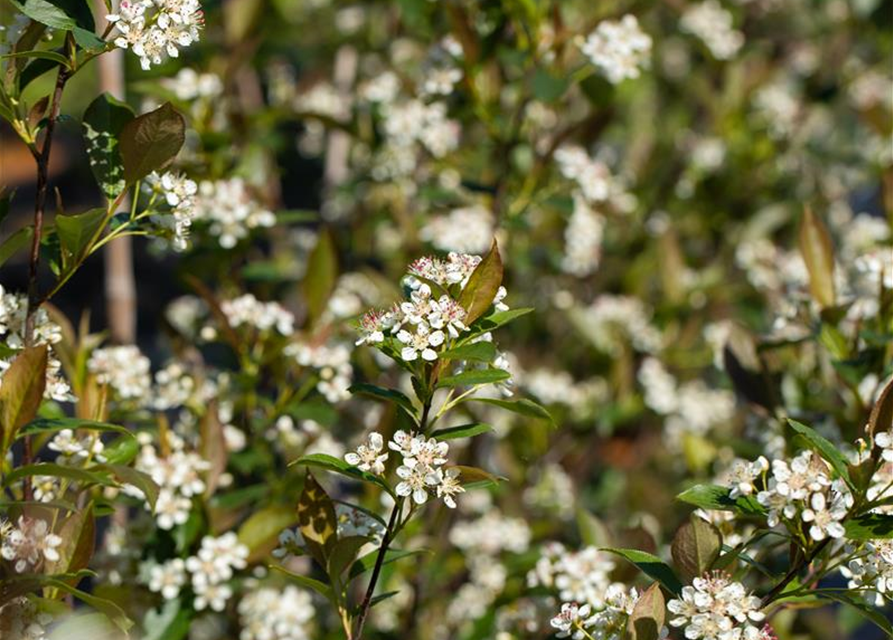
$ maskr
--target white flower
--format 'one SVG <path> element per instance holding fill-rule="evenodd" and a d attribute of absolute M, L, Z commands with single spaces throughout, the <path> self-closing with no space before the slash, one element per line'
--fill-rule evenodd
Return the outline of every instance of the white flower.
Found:
<path fill-rule="evenodd" d="M 640 69 L 648 65 L 652 46 L 652 38 L 642 31 L 635 16 L 628 14 L 619 21 L 602 21 L 588 38 L 580 44 L 581 50 L 611 83 L 617 84 L 625 80 L 639 77 Z"/>
<path fill-rule="evenodd" d="M 445 472 L 439 468 L 435 471 L 436 491 L 438 497 L 442 498 L 448 508 L 455 509 L 457 505 L 453 496 L 457 494 L 465 492 L 459 481 L 460 471 L 455 468 L 450 468 Z"/>
<path fill-rule="evenodd" d="M 398 496 L 406 497 L 411 496 L 414 502 L 420 505 L 425 503 L 428 498 L 428 488 L 434 486 L 437 482 L 436 476 L 429 470 L 413 461 L 412 463 L 403 465 L 397 468 L 396 474 L 402 479 L 397 485 L 395 489 Z"/>
<path fill-rule="evenodd" d="M 196 203 L 195 220 L 209 223 L 210 233 L 218 238 L 219 245 L 224 248 L 232 248 L 241 240 L 247 237 L 252 229 L 272 227 L 276 221 L 275 215 L 270 211 L 262 207 L 251 195 L 245 182 L 238 177 L 227 180 L 205 181 L 200 184 Z"/>
<path fill-rule="evenodd" d="M 876 446 L 882 449 L 881 454 L 882 459 L 888 462 L 893 462 L 893 432 L 887 431 L 876 433 L 874 440 Z"/>
<path fill-rule="evenodd" d="M 131 345 L 123 345 L 94 349 L 87 363 L 88 370 L 95 375 L 98 383 L 109 386 L 123 400 L 132 400 L 140 403 L 147 402 L 151 385 L 151 378 L 150 373 L 151 363 L 140 351 L 138 347 Z"/>
<path fill-rule="evenodd" d="M 670 600 L 666 605 L 673 617 L 669 620 L 670 627 L 685 627 L 685 637 L 690 639 L 717 640 L 767 640 L 772 637 L 768 628 L 756 626 L 765 619 L 765 614 L 760 610 L 761 602 L 759 598 L 749 594 L 741 583 L 731 581 L 729 576 L 721 572 L 715 572 L 693 580 L 691 585 L 683 587 L 680 598 Z"/>
<path fill-rule="evenodd" d="M 732 59 L 744 43 L 744 35 L 733 28 L 733 16 L 715 0 L 707 0 L 701 4 L 688 8 L 680 20 L 680 29 L 701 39 L 714 57 L 720 60 Z"/>
<path fill-rule="evenodd" d="M 3 534 L 0 543 L 0 557 L 13 563 L 16 573 L 35 572 L 44 560 L 55 562 L 59 560 L 60 556 L 57 549 L 63 542 L 62 538 L 50 531 L 48 523 L 44 520 L 20 516 L 15 526 L 7 524 L 5 528 L 0 523 L 0 530 Z"/>
<path fill-rule="evenodd" d="M 208 608 L 221 613 L 225 608 L 227 602 L 232 595 L 232 588 L 227 584 L 223 583 L 201 583 L 197 584 L 193 581 L 193 588 L 195 592 L 194 606 L 197 611 L 201 611 Z"/>
<path fill-rule="evenodd" d="M 184 524 L 188 519 L 192 504 L 190 499 L 166 489 L 161 489 L 156 500 L 155 511 L 156 522 L 160 529 L 171 530 L 174 526 Z"/>
<path fill-rule="evenodd" d="M 309 627 L 316 614 L 310 594 L 292 585 L 280 589 L 266 587 L 250 591 L 240 600 L 237 608 L 242 629 L 239 636 L 239 640 L 310 640 L 312 636 Z"/>
<path fill-rule="evenodd" d="M 828 537 L 837 539 L 844 537 L 845 531 L 841 521 L 846 517 L 848 509 L 842 496 L 835 496 L 829 507 L 825 494 L 821 493 L 816 493 L 811 496 L 810 503 L 810 508 L 804 510 L 802 514 L 802 520 L 811 524 L 809 531 L 813 540 L 820 541 Z"/>
<path fill-rule="evenodd" d="M 368 441 L 364 444 L 359 445 L 356 451 L 346 454 L 344 458 L 347 463 L 357 467 L 361 470 L 378 475 L 384 473 L 385 465 L 389 455 L 387 452 L 381 453 L 384 446 L 383 438 L 379 433 L 374 432 L 369 435 Z"/>
<path fill-rule="evenodd" d="M 564 638 L 571 637 L 575 640 L 583 640 L 588 634 L 583 631 L 588 625 L 588 618 L 591 612 L 591 608 L 587 603 L 580 607 L 575 603 L 562 603 L 560 613 L 550 620 L 550 625 L 557 630 L 557 638 Z"/>
<path fill-rule="evenodd" d="M 425 361 L 433 361 L 437 359 L 437 352 L 431 347 L 437 347 L 443 344 L 445 338 L 443 332 L 439 330 L 431 331 L 426 323 L 420 322 L 415 329 L 415 333 L 411 333 L 404 329 L 397 333 L 397 339 L 405 345 L 401 350 L 401 358 L 408 362 L 415 361 L 420 354 Z"/>
<path fill-rule="evenodd" d="M 160 592 L 162 596 L 165 600 L 172 600 L 178 597 L 180 591 L 186 580 L 186 568 L 184 560 L 180 558 L 174 558 L 160 565 L 155 565 L 150 568 L 149 579 L 149 589 L 154 592 Z"/>
<path fill-rule="evenodd" d="M 262 302 L 249 292 L 233 299 L 221 301 L 220 308 L 232 328 L 250 327 L 261 332 L 270 332 L 274 331 L 284 336 L 290 336 L 294 331 L 294 315 L 276 302 Z"/>

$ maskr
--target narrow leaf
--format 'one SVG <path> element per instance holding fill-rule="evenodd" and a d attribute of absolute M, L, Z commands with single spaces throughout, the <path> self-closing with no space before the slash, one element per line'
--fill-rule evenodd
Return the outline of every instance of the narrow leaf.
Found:
<path fill-rule="evenodd" d="M 482 260 L 470 277 L 458 300 L 461 305 L 466 311 L 465 325 L 469 325 L 483 315 L 490 306 L 498 291 L 503 279 L 503 266 L 497 243 L 494 237 L 489 253 Z"/>
<path fill-rule="evenodd" d="M 810 280 L 810 291 L 817 302 L 823 307 L 831 307 L 835 304 L 834 259 L 833 248 L 829 232 L 822 221 L 807 207 L 804 211 L 799 230 L 799 242 L 800 250 L 808 271 Z"/>
<path fill-rule="evenodd" d="M 612 548 L 602 548 L 602 550 L 622 557 L 635 565 L 647 575 L 657 581 L 673 594 L 680 594 L 682 587 L 681 582 L 671 568 L 659 558 L 649 553 L 634 549 Z"/>

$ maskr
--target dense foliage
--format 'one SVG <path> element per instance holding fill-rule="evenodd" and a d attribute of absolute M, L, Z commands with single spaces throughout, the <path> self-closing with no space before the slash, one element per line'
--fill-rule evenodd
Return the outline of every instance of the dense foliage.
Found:
<path fill-rule="evenodd" d="M 0 288 L 0 638 L 22 639 L 269 640 L 335 639 L 789 640 L 890 637 L 893 584 L 893 6 L 888 0 L 442 1 L 231 0 L 202 6 L 198 0 L 128 0 L 94 7 L 84 0 L 4 0 L 0 41 L 0 119 L 35 162 L 27 224 L 13 225 L 22 196 L 0 191 L 0 265 L 28 264 L 28 290 Z M 177 274 L 140 345 L 115 341 L 88 316 L 55 307 L 61 291 L 86 286 L 78 275 L 124 237 L 146 245 L 150 254 L 137 265 L 137 297 L 163 263 Z M 76 126 L 96 184 L 95 207 L 72 210 L 51 179 L 54 137 Z M 117 56 L 126 61 L 126 101 L 95 90 L 98 63 Z"/>

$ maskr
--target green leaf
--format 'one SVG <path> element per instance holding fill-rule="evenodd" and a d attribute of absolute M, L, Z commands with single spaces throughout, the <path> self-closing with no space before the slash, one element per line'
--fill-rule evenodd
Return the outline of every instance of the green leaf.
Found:
<path fill-rule="evenodd" d="M 304 487 L 297 506 L 298 524 L 308 550 L 323 568 L 328 567 L 328 559 L 332 549 L 337 541 L 337 520 L 332 500 L 308 470 L 305 480 Z"/>
<path fill-rule="evenodd" d="M 77 418 L 38 418 L 27 425 L 19 432 L 18 437 L 20 438 L 25 436 L 58 432 L 67 429 L 73 430 L 82 429 L 119 433 L 130 438 L 135 438 L 135 434 L 126 428 L 118 425 Z"/>
<path fill-rule="evenodd" d="M 33 236 L 33 226 L 27 226 L 18 230 L 9 236 L 0 246 L 0 267 L 20 250 L 30 246 Z"/>
<path fill-rule="evenodd" d="M 49 573 L 67 573 L 76 572 L 87 568 L 94 552 L 96 530 L 95 525 L 94 504 L 92 500 L 85 509 L 74 513 L 66 519 L 61 528 L 56 533 L 62 538 L 62 543 L 57 550 L 61 556 L 57 562 L 48 562 L 46 570 Z"/>
<path fill-rule="evenodd" d="M 58 215 L 55 219 L 55 225 L 61 248 L 63 270 L 68 270 L 79 263 L 87 254 L 94 239 L 98 237 L 107 221 L 107 211 L 103 208 L 95 208 L 79 214 L 71 215 Z"/>
<path fill-rule="evenodd" d="M 139 116 L 126 123 L 121 131 L 119 148 L 124 168 L 124 178 L 127 184 L 132 184 L 155 171 L 161 172 L 172 163 L 185 141 L 185 119 L 168 102 L 152 112 Z"/>
<path fill-rule="evenodd" d="M 304 576 L 294 573 L 278 565 L 269 565 L 269 568 L 283 574 L 293 581 L 302 586 L 310 589 L 316 592 L 331 601 L 334 595 L 331 587 L 323 582 Z"/>
<path fill-rule="evenodd" d="M 84 137 L 91 170 L 106 198 L 113 201 L 125 188 L 123 164 L 119 148 L 121 132 L 126 124 L 134 119 L 134 112 L 128 105 L 116 99 L 107 93 L 103 93 L 90 104 L 84 113 L 83 120 Z"/>
<path fill-rule="evenodd" d="M 815 300 L 823 307 L 833 307 L 835 302 L 834 263 L 834 254 L 830 234 L 821 219 L 813 213 L 808 206 L 804 211 L 799 230 L 799 247 L 810 278 L 810 290 Z"/>
<path fill-rule="evenodd" d="M 511 374 L 503 369 L 493 368 L 487 369 L 470 369 L 456 375 L 443 377 L 437 381 L 437 388 L 446 388 L 460 386 L 470 386 L 500 382 L 510 378 Z"/>
<path fill-rule="evenodd" d="M 111 464 L 108 463 L 99 465 L 95 468 L 106 470 L 113 474 L 120 483 L 130 485 L 142 491 L 152 511 L 154 511 L 160 489 L 148 474 L 130 467 L 120 464 Z"/>
<path fill-rule="evenodd" d="M 522 398 L 514 401 L 489 398 L 476 398 L 472 397 L 469 401 L 481 402 L 502 408 L 517 414 L 538 419 L 547 421 L 554 425 L 556 424 L 550 413 L 543 407 L 537 403 L 527 398 Z"/>
<path fill-rule="evenodd" d="M 486 331 L 492 331 L 495 329 L 511 322 L 518 318 L 533 312 L 535 308 L 519 308 L 502 311 L 494 311 L 493 313 L 481 318 L 477 326 Z"/>
<path fill-rule="evenodd" d="M 43 476 L 49 476 L 66 478 L 88 484 L 93 484 L 105 486 L 115 486 L 114 482 L 106 475 L 89 470 L 52 463 L 37 463 L 18 467 L 5 476 L 2 486 L 10 486 L 16 481 L 24 477 Z"/>
<path fill-rule="evenodd" d="M 276 547 L 279 535 L 283 530 L 292 526 L 297 522 L 298 517 L 293 508 L 277 505 L 272 505 L 255 512 L 243 523 L 238 532 L 239 541 L 248 547 L 249 551 L 248 563 L 253 563 L 263 558 Z"/>
<path fill-rule="evenodd" d="M 681 591 L 682 585 L 679 579 L 670 567 L 657 557 L 649 553 L 633 549 L 614 548 L 606 547 L 601 550 L 618 555 L 634 564 L 647 575 L 657 581 L 673 594 L 678 595 Z"/>
<path fill-rule="evenodd" d="M 431 436 L 439 440 L 448 440 L 471 437 L 492 431 L 493 427 L 491 425 L 483 423 L 472 423 L 446 428 L 434 431 Z"/>
<path fill-rule="evenodd" d="M 717 485 L 700 484 L 696 485 L 677 495 L 678 500 L 709 510 L 716 510 L 733 511 L 745 515 L 765 515 L 765 510 L 753 496 L 741 496 L 733 500 L 729 495 L 731 489 Z"/>
<path fill-rule="evenodd" d="M 880 432 L 893 431 L 893 379 L 891 379 L 882 391 L 873 407 L 870 415 L 868 432 L 871 437 Z"/>
<path fill-rule="evenodd" d="M 848 519 L 844 524 L 846 532 L 847 539 L 853 540 L 866 541 L 874 539 L 889 539 L 893 538 L 893 515 L 874 513 L 868 513 Z"/>
<path fill-rule="evenodd" d="M 309 315 L 312 321 L 318 320 L 325 310 L 328 301 L 337 283 L 338 269 L 336 249 L 331 235 L 328 230 L 324 229 L 320 231 L 316 245 L 308 258 L 307 271 L 308 276 L 304 280 L 304 293 Z"/>
<path fill-rule="evenodd" d="M 393 402 L 397 404 L 408 412 L 410 416 L 415 416 L 416 410 L 410 398 L 398 390 L 394 389 L 389 389 L 366 383 L 355 383 L 349 387 L 349 391 L 353 394 L 365 395 L 379 399 L 388 402 Z"/>
<path fill-rule="evenodd" d="M 492 342 L 483 341 L 455 347 L 438 353 L 438 359 L 451 360 L 469 360 L 489 363 L 496 357 L 497 351 Z"/>
<path fill-rule="evenodd" d="M 503 276 L 503 266 L 497 243 L 494 237 L 489 253 L 482 260 L 470 277 L 458 300 L 460 304 L 466 311 L 465 324 L 469 325 L 483 315 L 491 305 L 502 282 Z"/>
<path fill-rule="evenodd" d="M 386 482 L 381 478 L 372 474 L 362 471 L 342 460 L 326 454 L 310 454 L 290 463 L 289 466 L 303 465 L 305 466 L 322 468 L 331 471 L 359 480 L 371 483 L 381 488 L 396 498 L 396 496 Z"/>
<path fill-rule="evenodd" d="M 19 83 L 21 89 L 23 90 L 32 82 L 46 73 L 58 67 L 58 62 L 45 59 L 36 59 L 28 64 L 20 74 Z"/>
<path fill-rule="evenodd" d="M 67 66 L 69 60 L 62 55 L 54 51 L 44 50 L 31 50 L 29 51 L 25 51 L 13 52 L 2 55 L 0 55 L 0 59 L 18 59 L 29 58 L 49 60 Z"/>
<path fill-rule="evenodd" d="M 41 404 L 46 383 L 46 373 L 48 350 L 46 344 L 34 347 L 27 347 L 20 352 L 3 375 L 3 383 L 0 388 L 0 460 L 4 457 L 19 430 L 34 419 Z"/>
<path fill-rule="evenodd" d="M 532 88 L 534 96 L 539 100 L 546 103 L 553 102 L 559 99 L 563 95 L 570 85 L 570 79 L 567 75 L 557 76 L 550 74 L 545 68 L 537 68 L 532 79 Z"/>
<path fill-rule="evenodd" d="M 808 426 L 794 420 L 788 418 L 789 425 L 799 434 L 804 437 L 812 448 L 833 467 L 838 474 L 847 484 L 851 489 L 855 488 L 849 473 L 847 460 L 835 445 Z"/>
<path fill-rule="evenodd" d="M 93 51 L 97 51 L 101 50 L 105 47 L 106 42 L 95 34 L 92 30 L 88 30 L 78 26 L 75 26 L 71 31 L 78 46 L 86 50 Z"/>
<path fill-rule="evenodd" d="M 51 27 L 62 30 L 72 30 L 76 25 L 76 21 L 61 8 L 45 0 L 26 0 L 22 3 L 17 0 L 10 0 L 10 3 L 20 11 L 31 19 Z"/>
<path fill-rule="evenodd" d="M 337 541 L 332 550 L 328 563 L 328 573 L 332 582 L 337 583 L 342 573 L 355 561 L 360 550 L 371 539 L 365 536 L 348 536 Z"/>
<path fill-rule="evenodd" d="M 94 609 L 103 614 L 116 626 L 126 633 L 134 624 L 119 606 L 112 601 L 89 594 L 78 589 L 70 585 L 66 582 L 52 577 L 41 577 L 41 582 L 47 586 L 52 586 L 72 595 Z"/>
<path fill-rule="evenodd" d="M 460 465 L 452 467 L 460 471 L 459 479 L 463 487 L 467 488 L 482 488 L 498 486 L 500 482 L 506 479 L 490 473 L 480 468 Z"/>
<path fill-rule="evenodd" d="M 642 593 L 627 621 L 625 640 L 659 640 L 664 626 L 666 607 L 664 597 L 657 582 L 653 584 Z"/>
<path fill-rule="evenodd" d="M 685 579 L 690 582 L 693 578 L 701 576 L 711 568 L 719 556 L 722 548 L 722 536 L 718 529 L 713 525 L 696 516 L 692 516 L 689 522 L 682 525 L 677 532 L 672 543 L 671 550 L 675 565 Z"/>

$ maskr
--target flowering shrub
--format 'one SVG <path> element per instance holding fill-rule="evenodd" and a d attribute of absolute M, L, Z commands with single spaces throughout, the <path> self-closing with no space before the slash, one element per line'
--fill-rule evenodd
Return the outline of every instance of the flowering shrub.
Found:
<path fill-rule="evenodd" d="M 893 197 L 889 2 L 749 0 L 638 2 L 335 2 L 151 0 L 92 5 L 72 0 L 9 0 L 0 31 L 0 116 L 5 149 L 21 149 L 34 160 L 35 180 L 15 193 L 12 177 L 0 197 L 0 639 L 123 638 L 154 640 L 456 639 L 693 640 L 869 640 L 893 635 Z M 110 327 L 85 312 L 104 253 Z M 126 337 L 116 306 L 133 307 L 140 300 L 140 334 Z M 73 181 L 60 180 L 60 160 L 77 153 L 89 167 Z M 112 257 L 131 241 L 139 248 L 136 262 Z"/>

